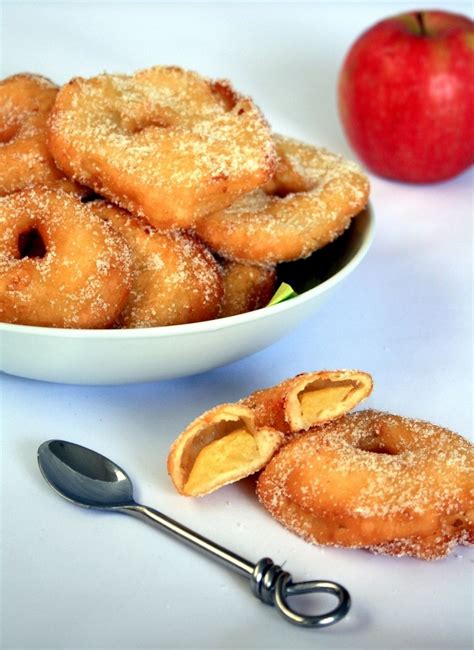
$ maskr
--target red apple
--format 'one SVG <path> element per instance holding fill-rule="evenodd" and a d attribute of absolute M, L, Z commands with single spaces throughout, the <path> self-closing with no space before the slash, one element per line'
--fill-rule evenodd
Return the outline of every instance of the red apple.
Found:
<path fill-rule="evenodd" d="M 349 142 L 369 169 L 381 176 L 409 182 L 432 182 L 452 178 L 474 163 L 474 23 L 467 17 L 443 11 L 423 11 L 403 14 L 383 20 L 361 35 L 351 48 L 341 70 L 338 92 L 340 114 Z"/>

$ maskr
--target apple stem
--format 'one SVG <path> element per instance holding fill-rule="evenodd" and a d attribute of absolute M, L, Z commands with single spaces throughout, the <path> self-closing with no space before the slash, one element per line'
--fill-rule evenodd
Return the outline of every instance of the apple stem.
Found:
<path fill-rule="evenodd" d="M 427 35 L 427 32 L 425 28 L 424 19 L 424 14 L 421 12 L 416 12 L 415 15 L 416 20 L 417 20 L 420 31 L 420 35 L 425 36 Z"/>

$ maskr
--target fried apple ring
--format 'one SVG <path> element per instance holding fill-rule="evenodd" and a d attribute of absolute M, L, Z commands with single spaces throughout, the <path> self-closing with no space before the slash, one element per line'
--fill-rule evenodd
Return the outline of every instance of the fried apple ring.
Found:
<path fill-rule="evenodd" d="M 221 264 L 224 288 L 224 294 L 218 317 L 225 317 L 244 313 L 265 307 L 274 293 L 276 280 L 276 270 L 274 266 L 260 266 L 222 260 Z"/>
<path fill-rule="evenodd" d="M 172 445 L 168 459 L 168 471 L 177 490 L 183 494 L 197 496 L 209 492 L 254 473 L 264 467 L 283 442 L 287 441 L 290 436 L 306 427 L 340 417 L 367 396 L 373 387 L 370 375 L 355 371 L 324 371 L 299 375 L 274 387 L 254 393 L 239 403 L 218 405 L 193 421 Z"/>
<path fill-rule="evenodd" d="M 12 194 L 0 199 L 0 320 L 6 322 L 49 327 L 82 328 L 104 328 L 114 322 L 127 301 L 130 285 L 131 253 L 124 239 L 99 217 L 73 193 L 41 187 L 37 187 Z"/>
<path fill-rule="evenodd" d="M 228 208 L 201 218 L 196 225 L 196 231 L 215 253 L 232 260 L 271 264 L 303 258 L 337 238 L 349 225 L 352 218 L 366 207 L 369 193 L 369 182 L 357 165 L 329 152 L 292 139 L 276 135 L 275 140 L 279 160 L 274 178 L 265 186 L 243 197 Z"/>
<path fill-rule="evenodd" d="M 282 524 L 308 541 L 318 544 L 368 549 L 376 553 L 398 556 L 406 555 L 427 560 L 442 558 L 457 544 L 472 544 L 474 540 L 474 446 L 453 432 L 426 422 L 369 410 L 352 414 L 294 439 L 278 452 L 259 476 L 256 493 L 264 507 Z"/>
<path fill-rule="evenodd" d="M 47 147 L 47 120 L 57 93 L 57 87 L 49 80 L 41 76 L 29 74 L 18 74 L 0 81 L 0 196 L 4 196 L 16 191 L 38 184 L 47 184 L 61 178 L 62 174 L 57 168 Z"/>
<path fill-rule="evenodd" d="M 179 493 L 189 496 L 203 496 L 223 486 L 241 479 L 261 469 L 270 459 L 282 442 L 282 434 L 270 428 L 256 428 L 254 421 L 254 414 L 249 408 L 236 404 L 222 404 L 208 411 L 197 418 L 184 430 L 171 447 L 167 463 L 169 475 Z"/>
<path fill-rule="evenodd" d="M 255 392 L 239 403 L 252 409 L 255 415 L 256 426 L 266 426 L 277 429 L 288 436 L 334 420 L 344 415 L 369 396 L 372 391 L 373 383 L 371 376 L 367 373 L 354 370 L 337 370 L 303 373 L 286 380 L 275 386 Z"/>
<path fill-rule="evenodd" d="M 59 91 L 50 119 L 49 146 L 58 165 L 67 175 L 92 188 L 101 195 L 161 229 L 189 227 L 203 214 L 226 207 L 242 194 L 262 185 L 270 179 L 275 167 L 275 152 L 269 128 L 263 116 L 250 99 L 237 94 L 227 82 L 214 82 L 195 73 L 175 67 L 155 66 L 132 75 L 102 75 L 89 79 L 75 78 Z"/>
<path fill-rule="evenodd" d="M 192 236 L 183 232 L 173 232 L 161 233 L 122 210 L 102 201 L 96 201 L 90 205 L 96 213 L 111 224 L 126 240 L 133 254 L 132 285 L 128 301 L 117 322 L 117 327 L 134 328 L 181 324 L 207 320 L 215 318 L 219 312 L 223 290 L 220 269 L 213 256 L 203 244 Z"/>

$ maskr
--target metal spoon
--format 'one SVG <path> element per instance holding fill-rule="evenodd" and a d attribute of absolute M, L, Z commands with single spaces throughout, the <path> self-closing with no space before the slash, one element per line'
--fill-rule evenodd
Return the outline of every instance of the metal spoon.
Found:
<path fill-rule="evenodd" d="M 270 558 L 263 558 L 254 564 L 208 539 L 196 533 L 156 510 L 134 502 L 132 481 L 119 466 L 97 452 L 67 441 L 52 440 L 42 443 L 38 450 L 38 463 L 44 478 L 55 491 L 71 502 L 89 508 L 126 513 L 154 523 L 161 528 L 216 558 L 227 566 L 250 579 L 252 591 L 263 602 L 274 606 L 287 620 L 297 625 L 309 627 L 324 627 L 336 623 L 346 615 L 350 607 L 350 596 L 344 587 L 334 582 L 318 580 L 298 583 L 293 583 L 290 574 L 275 565 Z M 288 597 L 304 594 L 321 592 L 332 594 L 338 599 L 338 605 L 329 612 L 319 615 L 300 614 L 288 605 Z"/>

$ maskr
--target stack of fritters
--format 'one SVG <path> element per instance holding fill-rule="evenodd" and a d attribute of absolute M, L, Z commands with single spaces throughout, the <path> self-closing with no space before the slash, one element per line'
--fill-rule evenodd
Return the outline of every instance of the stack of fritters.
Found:
<path fill-rule="evenodd" d="M 130 76 L 105 74 L 89 79 L 75 78 L 60 89 L 43 77 L 25 74 L 12 76 L 0 83 L 0 319 L 6 322 L 73 328 L 146 327 L 194 322 L 232 315 L 266 306 L 275 290 L 278 263 L 305 257 L 337 238 L 368 202 L 368 181 L 355 164 L 327 151 L 274 134 L 253 100 L 236 93 L 228 82 L 214 81 L 180 68 L 156 66 Z M 103 247 L 107 247 L 113 230 L 123 264 L 122 283 L 125 298 L 118 296 L 112 271 L 101 262 L 105 252 L 96 241 L 92 249 L 87 243 L 89 230 L 102 231 Z M 77 303 L 80 315 L 73 313 L 72 305 Z"/>

